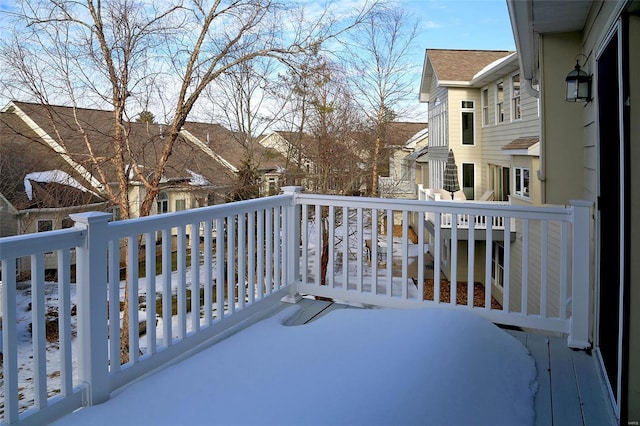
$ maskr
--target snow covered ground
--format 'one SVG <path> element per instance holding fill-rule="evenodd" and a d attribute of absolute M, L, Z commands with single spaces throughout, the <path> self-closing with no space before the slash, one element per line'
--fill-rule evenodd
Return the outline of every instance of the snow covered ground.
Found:
<path fill-rule="evenodd" d="M 474 314 L 443 309 L 407 310 L 337 310 L 307 325 L 287 327 L 286 321 L 298 307 L 292 307 L 276 316 L 261 322 L 178 364 L 131 384 L 105 403 L 78 411 L 60 420 L 57 424 L 64 425 L 160 424 L 287 425 L 392 425 L 428 424 L 439 425 L 530 425 L 534 419 L 534 397 L 537 386 L 534 360 L 518 341 L 486 320 Z"/>

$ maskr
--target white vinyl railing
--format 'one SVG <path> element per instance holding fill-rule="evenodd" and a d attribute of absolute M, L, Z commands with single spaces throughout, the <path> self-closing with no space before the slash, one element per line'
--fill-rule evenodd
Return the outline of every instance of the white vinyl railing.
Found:
<path fill-rule="evenodd" d="M 4 423 L 36 424 L 58 418 L 82 406 L 104 402 L 114 390 L 159 367 L 186 355 L 269 313 L 281 299 L 294 302 L 304 293 L 348 302 L 398 308 L 441 306 L 473 311 L 499 323 L 567 333 L 570 347 L 589 346 L 589 267 L 590 203 L 576 202 L 565 208 L 528 208 L 478 203 L 436 202 L 303 194 L 298 187 L 287 187 L 283 195 L 112 223 L 109 213 L 74 214 L 75 228 L 0 239 L 2 266 L 2 330 Z M 17 300 L 27 286 L 30 291 L 32 337 L 29 343 L 33 375 L 27 382 L 32 400 L 24 401 L 25 383 L 17 358 L 25 353 L 15 344 L 19 330 Z M 56 303 L 59 355 L 55 363 L 47 359 L 46 318 L 51 303 Z M 479 217 L 486 217 L 483 240 L 475 241 L 474 231 L 463 240 L 458 237 L 458 217 L 466 216 L 472 232 Z M 54 252 L 58 263 L 56 283 L 45 280 L 44 253 Z M 494 218 L 501 218 L 505 233 L 511 232 L 511 219 L 515 220 L 518 239 L 499 238 Z M 26 257 L 31 259 L 30 277 L 19 277 L 15 266 Z M 129 346 L 121 344 L 122 309 L 126 311 L 130 323 L 124 332 Z M 450 236 L 443 235 L 440 220 L 451 214 Z M 45 293 L 45 286 L 56 286 L 58 297 L 51 302 Z M 434 215 L 433 235 L 423 226 L 429 215 Z M 128 361 L 121 363 L 121 346 Z M 500 281 L 495 278 L 496 270 L 502 270 Z"/>

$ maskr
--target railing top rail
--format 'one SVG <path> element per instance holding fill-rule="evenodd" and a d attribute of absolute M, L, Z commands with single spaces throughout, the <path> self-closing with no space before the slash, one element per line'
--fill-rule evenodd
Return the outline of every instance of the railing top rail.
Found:
<path fill-rule="evenodd" d="M 68 228 L 66 229 L 51 231 L 44 233 L 33 233 L 0 238 L 0 259 L 17 258 L 34 254 L 40 254 L 61 249 L 77 247 L 81 244 L 85 231 L 77 228 Z"/>
<path fill-rule="evenodd" d="M 240 214 L 291 204 L 293 196 L 285 194 L 212 206 L 198 208 L 172 213 L 168 215 L 163 214 L 113 222 L 109 223 L 109 234 L 110 238 L 115 239 L 124 237 L 135 234 L 137 235 L 147 232 L 153 232 L 159 229 L 186 225 L 226 217 L 232 215 Z"/>
<path fill-rule="evenodd" d="M 527 218 L 568 221 L 572 218 L 572 207 L 531 206 L 518 206 L 488 202 L 476 202 L 472 203 L 451 201 L 445 203 L 437 201 L 363 197 L 337 196 L 301 193 L 296 196 L 296 204 L 302 204 L 313 205 L 318 204 L 339 207 L 371 208 L 414 211 L 419 212 L 463 214 L 470 214 L 478 216 L 500 216 L 518 218 Z"/>

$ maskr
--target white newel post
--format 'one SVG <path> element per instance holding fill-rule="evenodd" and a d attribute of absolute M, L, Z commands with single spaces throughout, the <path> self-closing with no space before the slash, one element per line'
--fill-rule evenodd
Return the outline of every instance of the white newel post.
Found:
<path fill-rule="evenodd" d="M 285 238 L 287 262 L 286 279 L 286 283 L 289 289 L 288 295 L 283 298 L 282 301 L 295 304 L 303 298 L 297 293 L 297 285 L 300 275 L 300 224 L 301 216 L 300 207 L 296 202 L 296 196 L 302 192 L 302 187 L 296 186 L 281 187 L 283 194 L 292 196 L 291 203 L 287 206 L 285 220 Z"/>
<path fill-rule="evenodd" d="M 590 347 L 591 299 L 590 261 L 591 227 L 590 220 L 592 203 L 587 201 L 580 201 L 572 200 L 570 202 L 573 212 L 572 241 L 572 311 L 568 346 L 577 349 L 585 349 Z"/>
<path fill-rule="evenodd" d="M 107 253 L 108 221 L 112 218 L 112 214 L 97 212 L 90 212 L 69 215 L 76 223 L 76 227 L 84 229 L 86 233 L 84 246 L 77 248 L 77 268 L 76 272 L 77 292 L 78 356 L 79 380 L 88 385 L 86 400 L 86 404 L 93 405 L 109 400 L 110 389 L 108 375 L 108 361 L 107 282 Z"/>

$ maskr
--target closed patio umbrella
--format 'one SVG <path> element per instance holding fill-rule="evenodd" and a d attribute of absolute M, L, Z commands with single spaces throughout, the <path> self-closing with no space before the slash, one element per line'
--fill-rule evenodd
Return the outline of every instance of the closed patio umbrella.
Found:
<path fill-rule="evenodd" d="M 453 151 L 450 149 L 444 171 L 443 189 L 451 193 L 452 201 L 454 197 L 454 193 L 460 190 L 457 167 Z"/>

